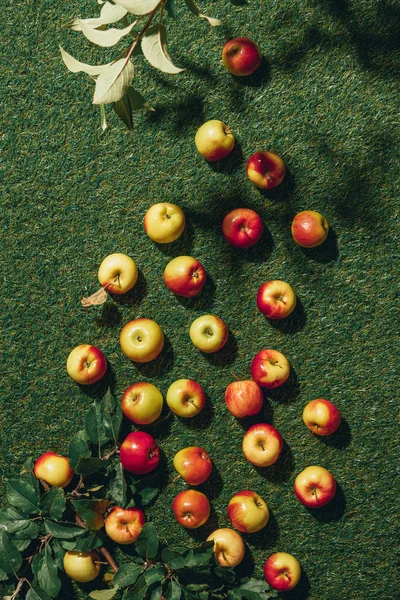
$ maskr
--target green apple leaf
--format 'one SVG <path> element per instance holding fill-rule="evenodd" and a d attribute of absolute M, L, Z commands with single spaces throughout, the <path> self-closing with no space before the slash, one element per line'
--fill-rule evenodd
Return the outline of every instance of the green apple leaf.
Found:
<path fill-rule="evenodd" d="M 118 570 L 113 579 L 113 583 L 119 587 L 123 588 L 132 585 L 136 582 L 138 578 L 143 572 L 143 568 L 140 566 L 133 563 L 128 563 L 120 566 Z"/>
<path fill-rule="evenodd" d="M 213 554 L 214 543 L 211 539 L 211 541 L 205 541 L 199 546 L 192 549 L 192 556 L 186 565 L 190 567 L 195 567 L 200 565 L 204 565 L 209 563 L 210 559 Z"/>
<path fill-rule="evenodd" d="M 105 1 L 100 12 L 100 16 L 96 18 L 80 19 L 74 19 L 64 25 L 65 28 L 69 28 L 76 31 L 80 31 L 81 29 L 80 23 L 83 22 L 87 26 L 93 28 L 98 28 L 102 26 L 115 23 L 119 21 L 127 14 L 127 10 L 121 6 L 116 5 Z"/>
<path fill-rule="evenodd" d="M 222 23 L 219 19 L 211 18 L 201 13 L 200 11 L 193 1 L 194 0 L 185 0 L 186 3 L 190 11 L 194 14 L 199 17 L 207 20 L 211 26 L 220 26 Z"/>
<path fill-rule="evenodd" d="M 121 403 L 116 400 L 109 388 L 100 405 L 105 436 L 111 440 L 117 441 L 122 421 L 122 416 Z"/>
<path fill-rule="evenodd" d="M 136 542 L 136 548 L 138 553 L 142 558 L 146 560 L 155 558 L 157 554 L 159 545 L 159 541 L 156 529 L 153 523 L 148 522 L 143 526 L 142 530 L 139 535 Z"/>
<path fill-rule="evenodd" d="M 10 577 L 0 568 L 0 582 L 5 581 Z"/>
<path fill-rule="evenodd" d="M 145 597 L 145 593 L 147 589 L 147 584 L 143 573 L 139 575 L 139 576 L 135 583 L 129 590 L 125 590 L 122 600 L 137 600 L 141 599 Z"/>
<path fill-rule="evenodd" d="M 52 538 L 49 543 L 51 547 L 54 560 L 55 563 L 60 570 L 64 569 L 63 568 L 63 563 L 64 551 L 61 546 L 58 540 L 54 538 Z"/>
<path fill-rule="evenodd" d="M 68 522 L 54 521 L 49 519 L 45 519 L 44 523 L 46 531 L 52 535 L 56 538 L 63 539 L 72 539 L 84 534 L 86 529 L 77 525 Z"/>
<path fill-rule="evenodd" d="M 78 20 L 78 24 L 82 33 L 91 42 L 102 47 L 111 47 L 117 44 L 120 40 L 131 32 L 135 24 L 134 22 L 122 29 L 112 28 L 104 30 L 100 30 L 90 27 L 82 20 Z"/>
<path fill-rule="evenodd" d="M 161 4 L 160 0 L 114 0 L 115 4 L 123 7 L 130 13 L 138 16 L 148 14 L 157 8 L 157 6 Z"/>
<path fill-rule="evenodd" d="M 100 402 L 98 402 L 95 400 L 92 405 L 92 406 L 86 414 L 85 419 L 85 432 L 88 438 L 93 444 L 99 448 L 108 441 L 108 439 L 105 434 L 104 429 Z M 97 81 L 102 77 L 100 76 Z"/>
<path fill-rule="evenodd" d="M 10 534 L 10 538 L 12 539 L 13 543 L 18 540 L 28 540 L 30 541 L 38 537 L 40 530 L 40 528 L 38 524 L 32 520 L 29 522 L 28 526 L 14 533 Z"/>
<path fill-rule="evenodd" d="M 19 551 L 16 547 L 10 540 L 6 532 L 4 530 L 0 532 L 0 569 L 8 575 L 10 575 L 18 571 L 22 564 L 22 557 Z"/>
<path fill-rule="evenodd" d="M 26 600 L 51 600 L 51 598 L 47 593 L 47 592 L 37 585 L 36 584 L 32 584 L 29 589 L 26 596 Z"/>
<path fill-rule="evenodd" d="M 115 588 L 100 590 L 96 590 L 89 593 L 89 597 L 93 599 L 94 600 L 111 600 L 116 594 L 118 590 L 118 587 L 113 587 Z"/>
<path fill-rule="evenodd" d="M 118 463 L 114 470 L 114 475 L 110 481 L 109 490 L 111 496 L 119 506 L 125 507 L 127 502 L 127 485 L 125 480 L 124 471 L 121 463 Z"/>
<path fill-rule="evenodd" d="M 91 457 L 92 452 L 88 445 L 87 441 L 87 437 L 84 431 L 81 430 L 76 433 L 71 440 L 69 446 L 68 453 L 68 457 L 71 468 L 75 471 L 81 457 L 86 458 Z"/>
<path fill-rule="evenodd" d="M 28 515 L 36 514 L 40 512 L 39 501 L 39 497 L 33 489 L 31 485 L 21 480 L 12 479 L 7 482 L 7 499 L 10 504 L 24 513 Z"/>
<path fill-rule="evenodd" d="M 94 530 L 100 529 L 104 523 L 103 515 L 108 509 L 110 505 L 110 500 L 97 500 L 93 499 L 89 500 L 83 499 L 77 500 L 70 500 L 77 513 L 83 520 L 88 528 Z"/>
<path fill-rule="evenodd" d="M 52 518 L 56 520 L 60 520 L 66 508 L 66 501 L 64 492 L 62 488 L 56 487 L 52 487 L 49 491 L 42 495 L 40 499 L 40 505 L 41 513 L 47 515 Z"/>
<path fill-rule="evenodd" d="M 81 62 L 76 59 L 71 55 L 64 50 L 61 46 L 59 46 L 61 54 L 62 59 L 65 65 L 69 71 L 74 73 L 83 72 L 91 76 L 95 76 L 99 75 L 111 65 L 114 63 L 108 63 L 104 65 L 91 65 Z"/>
<path fill-rule="evenodd" d="M 37 572 L 37 580 L 40 587 L 44 590 L 53 598 L 56 598 L 61 588 L 61 583 L 58 574 L 58 568 L 52 557 L 51 549 L 48 543 L 40 554 L 40 559 Z"/>
<path fill-rule="evenodd" d="M 181 587 L 177 581 L 171 579 L 168 583 L 168 585 L 165 594 L 166 600 L 180 600 L 182 593 L 182 589 Z"/>
<path fill-rule="evenodd" d="M 167 0 L 165 7 L 167 11 L 169 16 L 174 19 L 176 19 L 177 15 L 176 2 L 176 0 Z"/>
<path fill-rule="evenodd" d="M 106 467 L 105 463 L 102 459 L 98 458 L 85 458 L 81 457 L 78 462 L 75 468 L 75 472 L 81 475 L 89 475 L 99 471 Z"/>
<path fill-rule="evenodd" d="M 134 71 L 133 67 L 133 63 L 129 60 L 122 58 L 111 65 L 99 75 L 96 81 L 96 86 L 93 100 L 93 104 L 103 104 L 115 102 L 121 99 L 130 85 L 132 81 Z"/>
<path fill-rule="evenodd" d="M 168 52 L 167 43 L 167 36 L 165 27 L 162 25 L 156 25 L 148 29 L 142 39 L 141 45 L 144 56 L 151 65 L 165 73 L 174 74 L 181 73 L 184 69 L 178 68 L 173 64 Z"/>
<path fill-rule="evenodd" d="M 31 522 L 31 520 L 19 514 L 17 510 L 11 507 L 9 507 L 4 510 L 0 512 L 0 529 L 4 530 L 9 534 L 14 533 L 23 529 L 27 528 Z"/>
<path fill-rule="evenodd" d="M 76 540 L 74 542 L 72 546 L 67 549 L 84 552 L 99 548 L 104 545 L 104 540 L 98 532 L 90 530 L 88 530 Z M 65 542 L 63 542 L 63 546 L 66 548 Z"/>
<path fill-rule="evenodd" d="M 157 583 L 160 583 L 165 577 L 166 573 L 164 567 L 159 566 L 155 566 L 145 570 L 144 575 L 148 587 L 149 587 Z"/>

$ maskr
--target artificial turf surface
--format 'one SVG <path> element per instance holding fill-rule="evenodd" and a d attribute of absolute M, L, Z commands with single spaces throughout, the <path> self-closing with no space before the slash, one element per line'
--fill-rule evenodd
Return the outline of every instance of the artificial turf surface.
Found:
<path fill-rule="evenodd" d="M 2 80 L 2 297 L 1 492 L 7 478 L 16 474 L 27 455 L 35 457 L 49 449 L 65 454 L 70 437 L 83 426 L 83 418 L 94 397 L 100 397 L 109 383 L 118 399 L 127 386 L 141 379 L 153 382 L 164 394 L 172 381 L 184 377 L 197 379 L 207 391 L 207 408 L 191 422 L 173 418 L 158 439 L 165 457 L 164 489 L 145 514 L 172 545 L 205 538 L 214 525 L 227 526 L 226 506 L 233 493 L 244 488 L 254 489 L 267 501 L 272 515 L 266 529 L 246 537 L 248 573 L 261 577 L 263 562 L 272 551 L 284 550 L 298 557 L 304 573 L 298 587 L 284 597 L 300 600 L 394 600 L 399 597 L 396 558 L 398 467 L 396 416 L 398 408 L 398 332 L 399 46 L 400 4 L 392 0 L 284 0 L 200 3 L 202 11 L 223 21 L 221 28 L 211 28 L 178 4 L 178 21 L 166 20 L 174 63 L 187 69 L 177 77 L 159 74 L 140 58 L 135 61 L 137 87 L 156 111 L 135 115 L 135 139 L 109 109 L 109 130 L 101 136 L 98 110 L 91 105 L 93 83 L 85 74 L 70 75 L 59 58 L 58 43 L 82 61 L 94 63 L 116 55 L 90 46 L 80 34 L 59 27 L 72 18 L 93 16 L 99 12 L 95 2 L 3 1 L 0 75 Z M 235 377 L 248 378 L 251 358 L 266 346 L 283 351 L 293 367 L 290 383 L 266 396 L 263 414 L 241 424 L 226 411 L 223 390 Z M 181 447 L 197 444 L 209 451 L 215 467 L 212 479 L 203 486 L 212 502 L 211 522 L 192 536 L 173 520 L 171 499 L 185 487 L 182 481 L 174 482 L 173 456 Z M 140 267 L 140 280 L 127 301 L 110 299 L 104 307 L 83 310 L 79 299 L 98 289 L 97 270 L 102 258 L 115 251 L 129 253 Z M 166 346 L 159 360 L 137 367 L 121 353 L 118 340 L 121 326 L 138 315 L 156 319 L 166 334 Z M 280 430 L 285 441 L 283 455 L 274 468 L 254 469 L 242 456 L 241 439 L 246 426 L 264 418 Z M 324 509 L 309 511 L 298 502 L 291 488 L 296 474 L 311 463 L 330 469 L 339 483 L 336 498 Z M 210 279 L 197 299 L 179 300 L 165 288 L 162 277 L 166 262 L 181 254 L 195 255 L 204 265 Z M 70 350 L 83 341 L 100 346 L 111 364 L 105 384 L 81 390 L 66 374 L 65 363 Z M 250 206 L 261 215 L 267 229 L 261 243 L 246 252 L 235 250 L 224 241 L 220 229 L 222 218 L 232 207 Z M 143 217 L 150 204 L 172 200 L 184 209 L 188 224 L 181 239 L 170 245 L 155 245 L 143 232 Z M 289 281 L 298 296 L 298 307 L 291 318 L 271 324 L 256 310 L 255 297 L 258 286 L 269 278 Z M 238 142 L 230 158 L 210 165 L 195 151 L 193 139 L 198 126 L 214 117 L 229 123 Z M 247 79 L 233 78 L 223 67 L 220 56 L 223 43 L 240 34 L 258 42 L 265 58 L 258 72 Z M 281 154 L 289 170 L 282 185 L 265 194 L 249 183 L 245 171 L 246 159 L 260 148 Z M 210 312 L 220 315 L 230 327 L 228 346 L 215 355 L 203 356 L 191 345 L 187 329 L 196 316 Z M 327 242 L 318 249 L 303 251 L 291 240 L 290 223 L 296 211 L 314 209 L 325 215 L 332 227 Z M 310 436 L 301 419 L 304 404 L 318 396 L 332 400 L 342 412 L 343 424 L 337 433 L 325 439 Z M 83 587 L 63 590 L 62 597 L 87 598 Z"/>

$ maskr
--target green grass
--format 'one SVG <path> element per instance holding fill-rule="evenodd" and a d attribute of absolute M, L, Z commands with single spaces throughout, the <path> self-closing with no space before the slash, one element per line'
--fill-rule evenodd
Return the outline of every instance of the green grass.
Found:
<path fill-rule="evenodd" d="M 80 390 L 67 376 L 64 363 L 71 348 L 86 341 L 101 347 L 109 361 L 113 391 L 118 399 L 127 386 L 141 379 L 152 381 L 165 394 L 170 383 L 182 376 L 197 379 L 209 396 L 206 411 L 190 423 L 175 418 L 159 438 L 166 466 L 163 491 L 145 515 L 155 523 L 161 536 L 176 544 L 204 538 L 214 525 L 227 526 L 226 506 L 233 493 L 249 486 L 261 494 L 271 509 L 271 523 L 258 534 L 246 536 L 248 572 L 260 577 L 265 558 L 277 549 L 296 555 L 304 573 L 298 588 L 284 598 L 300 600 L 395 600 L 398 596 L 394 555 L 398 530 L 396 432 L 398 356 L 399 62 L 398 36 L 400 8 L 395 0 L 278 0 L 233 3 L 218 1 L 202 3 L 202 11 L 223 21 L 223 27 L 213 29 L 178 6 L 178 22 L 168 22 L 170 51 L 176 64 L 187 68 L 179 76 L 163 76 L 138 58 L 136 69 L 137 87 L 157 112 L 135 116 L 135 140 L 109 110 L 110 129 L 101 137 L 99 113 L 90 103 L 94 85 L 85 74 L 69 75 L 59 57 L 58 44 L 85 62 L 96 62 L 109 55 L 84 43 L 79 34 L 59 27 L 72 17 L 95 15 L 96 2 L 6 1 L 2 9 L 2 232 L 2 402 L 0 435 L 2 484 L 17 471 L 27 455 L 36 457 L 48 448 L 65 454 L 69 439 L 82 425 L 93 396 L 99 398 L 105 386 Z M 254 469 L 242 456 L 241 439 L 246 425 L 229 416 L 224 404 L 224 389 L 235 377 L 248 378 L 251 358 L 265 346 L 281 350 L 291 362 L 294 376 L 284 388 L 266 395 L 264 417 L 281 431 L 285 444 L 282 460 L 267 470 Z M 204 446 L 214 460 L 214 476 L 204 487 L 212 502 L 212 522 L 192 536 L 175 523 L 170 507 L 173 498 L 185 485 L 173 481 L 173 453 L 189 443 Z M 126 252 L 138 262 L 141 280 L 129 302 L 111 300 L 102 308 L 83 310 L 79 298 L 98 289 L 97 270 L 102 258 L 114 251 Z M 166 333 L 166 349 L 158 360 L 138 368 L 120 352 L 118 337 L 122 325 L 138 315 L 156 319 Z M 161 278 L 168 259 L 181 254 L 195 255 L 205 266 L 210 279 L 201 297 L 185 302 L 170 295 Z M 298 503 L 291 488 L 296 474 L 310 463 L 330 468 L 339 483 L 337 497 L 326 509 L 310 512 Z M 256 248 L 241 253 L 229 247 L 220 234 L 221 219 L 230 209 L 245 205 L 260 212 L 268 232 Z M 161 201 L 173 201 L 185 210 L 188 226 L 180 241 L 158 247 L 144 234 L 142 220 L 149 205 Z M 269 323 L 256 311 L 255 295 L 259 285 L 271 277 L 289 281 L 299 297 L 299 308 L 286 323 Z M 212 117 L 229 122 L 238 143 L 231 157 L 211 166 L 197 154 L 192 140 L 198 127 Z M 259 71 L 248 79 L 236 79 L 226 72 L 219 57 L 224 42 L 238 34 L 257 40 L 265 57 Z M 223 317 L 230 328 L 230 344 L 216 356 L 203 356 L 191 345 L 187 331 L 194 318 L 209 311 Z M 289 171 L 281 186 L 268 194 L 258 191 L 245 175 L 246 159 L 258 149 L 270 149 L 283 156 Z M 326 440 L 310 437 L 300 418 L 305 404 L 316 396 L 331 399 L 341 410 L 344 422 L 339 432 Z M 332 228 L 327 243 L 319 249 L 303 251 L 291 240 L 290 225 L 294 213 L 310 208 L 324 213 Z M 63 597 L 86 597 L 85 591 L 67 587 Z"/>

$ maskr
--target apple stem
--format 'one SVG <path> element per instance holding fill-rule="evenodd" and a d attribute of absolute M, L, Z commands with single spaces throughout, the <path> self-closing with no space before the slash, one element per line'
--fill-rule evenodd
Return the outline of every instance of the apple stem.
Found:
<path fill-rule="evenodd" d="M 50 489 L 50 487 L 44 480 L 40 479 L 40 482 L 47 493 Z"/>
<path fill-rule="evenodd" d="M 180 473 L 179 475 L 178 475 L 173 479 L 173 483 L 174 483 L 180 479 L 181 477 Z"/>

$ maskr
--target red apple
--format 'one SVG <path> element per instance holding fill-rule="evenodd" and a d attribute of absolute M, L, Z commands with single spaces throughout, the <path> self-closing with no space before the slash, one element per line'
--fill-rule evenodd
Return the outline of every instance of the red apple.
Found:
<path fill-rule="evenodd" d="M 263 394 L 261 389 L 255 381 L 251 380 L 246 380 L 242 381 L 235 381 L 228 385 L 225 392 L 225 401 L 228 409 L 235 417 L 240 418 L 251 416 L 258 413 L 261 409 L 263 405 Z"/>
<path fill-rule="evenodd" d="M 299 245 L 306 248 L 312 248 L 320 245 L 326 240 L 329 229 L 328 223 L 324 216 L 317 212 L 310 210 L 299 212 L 294 218 L 291 228 L 292 236 L 295 242 Z"/>
<path fill-rule="evenodd" d="M 194 486 L 199 485 L 208 479 L 212 470 L 212 462 L 207 452 L 198 446 L 191 446 L 183 449 L 176 453 L 173 462 L 173 464 L 176 470 L 188 484 Z"/>
<path fill-rule="evenodd" d="M 288 591 L 294 588 L 299 582 L 301 575 L 301 568 L 296 558 L 289 554 L 284 552 L 278 552 L 271 555 L 266 561 L 264 565 L 264 576 L 267 582 L 273 589 L 281 591 Z"/>
<path fill-rule="evenodd" d="M 81 344 L 73 349 L 70 353 L 67 360 L 67 371 L 70 377 L 76 382 L 82 385 L 87 385 L 96 383 L 104 376 L 107 370 L 107 361 L 101 350 L 95 346 L 88 344 Z"/>
<path fill-rule="evenodd" d="M 291 286 L 283 280 L 271 280 L 262 284 L 258 290 L 257 299 L 257 304 L 258 308 L 267 318 L 274 319 L 282 319 L 288 317 L 293 311 L 296 305 L 296 296 Z"/>
<path fill-rule="evenodd" d="M 201 492 L 191 489 L 183 491 L 174 498 L 173 505 L 173 510 L 176 520 L 182 525 L 187 528 L 192 529 L 200 527 L 208 520 L 210 512 L 210 506 L 208 498 Z"/>
<path fill-rule="evenodd" d="M 306 426 L 314 433 L 323 436 L 329 435 L 335 432 L 339 427 L 341 420 L 341 415 L 339 409 L 331 402 L 325 399 L 319 398 L 308 403 L 304 409 L 303 414 L 303 420 Z"/>
<path fill-rule="evenodd" d="M 50 451 L 41 455 L 37 460 L 34 465 L 33 471 L 35 476 L 39 479 L 44 481 L 50 485 L 63 488 L 67 486 L 72 480 L 74 473 L 70 466 L 68 458 Z"/>
<path fill-rule="evenodd" d="M 164 272 L 164 281 L 167 287 L 175 294 L 184 297 L 193 297 L 199 294 L 203 287 L 206 281 L 206 272 L 202 264 L 195 258 L 188 256 L 180 256 L 171 260 L 167 265 Z"/>
<path fill-rule="evenodd" d="M 246 76 L 251 74 L 260 66 L 262 59 L 262 55 L 258 46 L 250 39 L 242 37 L 238 37 L 226 43 L 222 52 L 222 59 L 225 66 L 230 73 L 237 76 Z"/>
<path fill-rule="evenodd" d="M 265 527 L 269 519 L 269 510 L 264 500 L 256 493 L 250 490 L 244 490 L 235 494 L 231 499 L 228 505 L 228 517 L 235 528 L 244 533 L 251 533 L 256 532 Z"/>
<path fill-rule="evenodd" d="M 132 473 L 138 475 L 145 474 L 155 469 L 159 462 L 160 454 L 158 445 L 151 435 L 142 431 L 136 431 L 129 434 L 125 439 L 120 448 L 120 460 L 123 468 Z"/>
<path fill-rule="evenodd" d="M 316 508 L 324 506 L 331 501 L 335 494 L 336 490 L 336 481 L 332 474 L 325 468 L 318 466 L 309 466 L 297 475 L 294 484 L 294 490 L 297 497 L 304 505 L 310 508 Z"/>
<path fill-rule="evenodd" d="M 136 507 L 128 508 L 123 508 L 115 506 L 111 510 L 106 517 L 104 525 L 106 533 L 114 542 L 125 545 L 134 543 L 139 535 L 145 522 L 145 516 L 142 510 Z"/>
<path fill-rule="evenodd" d="M 270 189 L 279 185 L 283 180 L 286 170 L 283 160 L 277 155 L 272 152 L 266 151 L 261 151 L 253 154 L 250 158 L 247 165 L 247 174 L 250 180 L 258 187 L 262 189 Z"/>
<path fill-rule="evenodd" d="M 244 249 L 252 246 L 258 242 L 262 235 L 263 231 L 263 225 L 261 217 L 253 210 L 246 208 L 237 208 L 228 213 L 224 218 L 222 224 L 222 231 L 225 238 L 229 242 L 235 247 Z"/>
<path fill-rule="evenodd" d="M 250 427 L 246 432 L 243 438 L 242 445 L 242 449 L 245 456 L 253 465 L 260 467 L 266 467 L 275 463 L 278 459 L 281 453 L 283 445 L 283 441 L 281 435 L 278 430 L 271 425 L 266 423 L 259 423 Z"/>
<path fill-rule="evenodd" d="M 251 375 L 255 382 L 259 384 L 260 386 L 271 389 L 278 387 L 284 384 L 290 375 L 290 364 L 284 355 L 278 351 L 271 349 L 264 349 L 257 354 L 254 358 L 251 365 Z"/>

